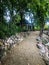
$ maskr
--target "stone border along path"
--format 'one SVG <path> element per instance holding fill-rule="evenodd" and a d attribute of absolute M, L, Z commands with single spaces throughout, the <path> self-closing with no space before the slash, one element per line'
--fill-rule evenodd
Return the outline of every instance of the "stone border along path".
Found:
<path fill-rule="evenodd" d="M 13 48 L 11 50 L 12 52 L 7 54 L 7 56 L 4 60 L 2 65 L 45 65 L 45 62 L 44 62 L 39 54 L 39 51 L 37 47 L 36 46 L 37 41 L 36 40 L 37 35 L 38 37 L 38 32 L 31 32 L 31 34 L 18 45 L 17 45 Z"/>

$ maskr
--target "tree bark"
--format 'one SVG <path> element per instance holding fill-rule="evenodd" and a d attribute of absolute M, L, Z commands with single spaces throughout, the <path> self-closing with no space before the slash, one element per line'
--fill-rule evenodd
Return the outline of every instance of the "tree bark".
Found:
<path fill-rule="evenodd" d="M 39 35 L 41 38 L 42 36 L 44 28 L 43 30 L 44 27 L 41 27 Z"/>

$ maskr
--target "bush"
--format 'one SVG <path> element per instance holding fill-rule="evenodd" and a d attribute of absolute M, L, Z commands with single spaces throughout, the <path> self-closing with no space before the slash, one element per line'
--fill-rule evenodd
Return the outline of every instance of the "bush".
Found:
<path fill-rule="evenodd" d="M 44 30 L 48 30 L 48 26 L 46 24 L 44 27 Z"/>
<path fill-rule="evenodd" d="M 40 27 L 35 27 L 35 30 L 39 31 L 40 29 Z"/>
<path fill-rule="evenodd" d="M 2 24 L 4 23 L 0 24 L 0 39 L 5 39 L 6 37 L 10 37 L 10 36 L 15 34 L 16 32 L 20 32 L 21 30 L 21 28 L 12 23 L 6 24 Z"/>
<path fill-rule="evenodd" d="M 1 39 L 5 38 L 5 33 L 2 31 L 0 31 L 0 37 Z"/>

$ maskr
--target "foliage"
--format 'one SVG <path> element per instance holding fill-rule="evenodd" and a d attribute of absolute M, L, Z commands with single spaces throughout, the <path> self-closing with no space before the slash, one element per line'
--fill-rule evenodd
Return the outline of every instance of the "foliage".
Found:
<path fill-rule="evenodd" d="M 20 31 L 18 30 L 22 31 L 20 30 L 25 28 L 23 28 L 24 16 L 25 12 L 27 12 L 28 11 L 33 13 L 35 22 L 38 28 L 39 25 L 41 27 L 39 28 L 44 28 L 45 22 L 45 21 L 49 15 L 49 0 L 20 0 L 22 1 L 18 0 L 0 0 L 0 24 L 1 22 L 0 27 L 0 38 L 5 38 L 3 37 L 9 36 L 16 33 L 16 31 Z M 10 12 L 10 16 L 9 14 L 11 21 L 10 19 L 10 23 L 6 23 L 6 20 L 4 19 L 4 15 L 8 15 L 6 13 L 7 8 Z M 17 23 L 20 23 L 21 25 L 21 29 L 20 26 L 16 26 Z M 14 16 L 14 12 L 15 10 L 16 14 Z"/>
<path fill-rule="evenodd" d="M 31 9 L 34 9 L 32 10 L 34 13 L 34 15 L 37 23 L 36 24 L 40 25 L 41 29 L 42 28 L 44 27 L 46 18 L 48 14 L 49 2 L 48 0 L 33 0 L 33 4 L 32 2 L 33 6 L 32 4 Z"/>
<path fill-rule="evenodd" d="M 48 30 L 48 25 L 45 25 L 44 28 L 44 30 Z"/>

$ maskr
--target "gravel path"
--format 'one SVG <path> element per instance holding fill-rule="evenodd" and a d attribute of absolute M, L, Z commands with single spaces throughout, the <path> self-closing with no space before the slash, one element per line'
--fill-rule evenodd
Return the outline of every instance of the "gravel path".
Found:
<path fill-rule="evenodd" d="M 45 65 L 45 64 L 41 57 L 40 57 L 38 48 L 36 46 L 36 42 L 37 32 L 31 32 L 29 36 L 24 39 L 24 41 L 23 41 L 18 45 L 17 45 L 12 49 L 11 53 L 7 54 L 8 55 L 5 60 L 4 59 L 3 65 Z"/>

